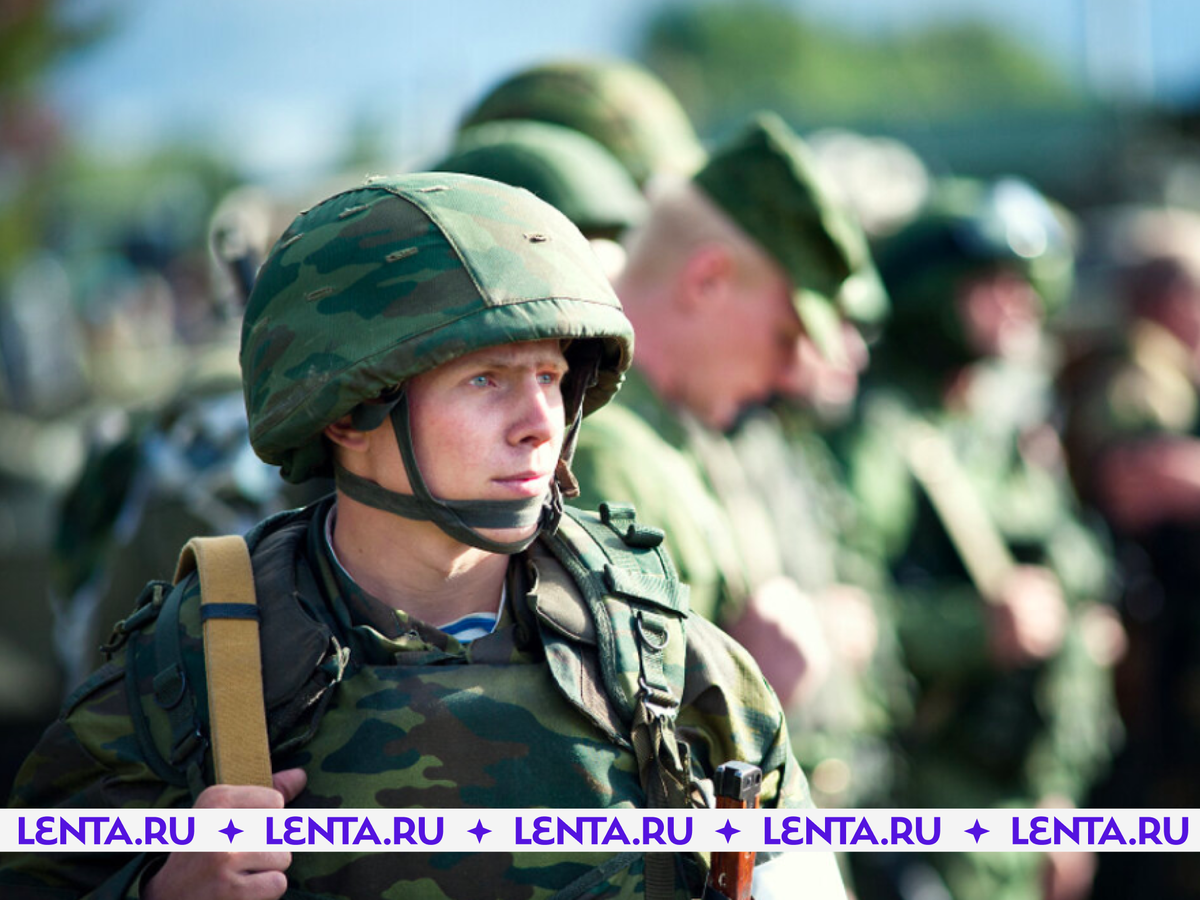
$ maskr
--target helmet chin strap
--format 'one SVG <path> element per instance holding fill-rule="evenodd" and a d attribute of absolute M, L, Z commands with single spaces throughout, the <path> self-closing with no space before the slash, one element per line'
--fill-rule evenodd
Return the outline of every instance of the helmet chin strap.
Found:
<path fill-rule="evenodd" d="M 489 552 L 511 554 L 527 549 L 542 531 L 554 533 L 563 513 L 563 496 L 577 496 L 578 488 L 569 468 L 582 420 L 584 395 L 596 380 L 599 363 L 599 351 L 587 342 L 572 356 L 578 356 L 564 389 L 564 406 L 574 413 L 549 490 L 541 496 L 515 500 L 442 500 L 432 495 L 420 471 L 413 444 L 408 399 L 404 388 L 390 403 L 362 404 L 351 413 L 353 427 L 361 431 L 370 431 L 381 426 L 385 418 L 390 419 L 413 494 L 403 494 L 393 491 L 335 464 L 336 487 L 345 495 L 365 505 L 415 521 L 430 521 L 457 541 Z M 526 539 L 508 542 L 493 540 L 479 533 L 479 529 L 509 529 L 526 528 L 535 524 L 539 527 Z"/>
<path fill-rule="evenodd" d="M 478 529 L 526 528 L 539 523 L 550 498 L 544 495 L 515 500 L 442 500 L 432 495 L 420 471 L 413 447 L 407 393 L 402 390 L 392 405 L 373 405 L 359 407 L 352 416 L 354 427 L 360 430 L 372 430 L 380 425 L 384 416 L 390 419 L 413 494 L 403 494 L 387 489 L 340 466 L 335 466 L 336 487 L 352 499 L 374 508 L 416 521 L 430 521 L 455 540 L 491 552 L 511 555 L 528 547 L 537 536 L 537 530 L 526 539 L 509 542 L 492 540 L 479 533 Z M 553 495 L 558 493 L 556 484 L 549 493 Z"/>

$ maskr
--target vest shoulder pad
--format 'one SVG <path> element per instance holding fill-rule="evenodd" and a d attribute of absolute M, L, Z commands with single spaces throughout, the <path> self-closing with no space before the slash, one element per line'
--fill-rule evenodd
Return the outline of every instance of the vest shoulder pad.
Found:
<path fill-rule="evenodd" d="M 632 505 L 602 503 L 598 514 L 568 508 L 557 531 L 542 540 L 560 567 L 542 567 L 544 577 L 563 570 L 571 581 L 569 585 L 539 584 L 534 602 L 540 618 L 554 627 L 542 633 L 549 661 L 559 683 L 578 706 L 600 723 L 605 718 L 599 706 L 612 706 L 623 725 L 617 736 L 627 736 L 639 703 L 648 691 L 656 693 L 665 710 L 676 710 L 682 697 L 686 651 L 687 587 L 680 583 L 663 545 L 663 532 L 638 523 Z M 590 675 L 598 669 L 599 687 Z"/>

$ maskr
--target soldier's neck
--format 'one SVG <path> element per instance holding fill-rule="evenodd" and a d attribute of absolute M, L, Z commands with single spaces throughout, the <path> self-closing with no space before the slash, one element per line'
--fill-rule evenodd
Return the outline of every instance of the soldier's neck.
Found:
<path fill-rule="evenodd" d="M 349 575 L 363 589 L 383 603 L 436 626 L 475 612 L 494 612 L 498 606 L 510 557 L 470 547 L 453 539 L 431 523 L 410 520 L 363 505 L 339 493 L 332 538 L 337 559 Z"/>
<path fill-rule="evenodd" d="M 636 368 L 657 395 L 670 403 L 686 406 L 687 361 L 682 355 L 677 322 L 671 318 L 671 302 L 665 291 L 629 283 L 620 283 L 618 293 L 637 337 Z"/>

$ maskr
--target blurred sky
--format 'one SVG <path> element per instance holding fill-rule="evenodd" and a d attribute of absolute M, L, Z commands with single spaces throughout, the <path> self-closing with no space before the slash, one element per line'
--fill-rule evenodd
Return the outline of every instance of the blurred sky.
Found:
<path fill-rule="evenodd" d="M 51 83 L 52 97 L 74 132 L 100 150 L 122 155 L 170 137 L 210 139 L 236 156 L 251 177 L 276 181 L 305 178 L 326 168 L 343 153 L 350 126 L 361 114 L 387 123 L 387 151 L 399 169 L 440 153 L 457 118 L 493 82 L 519 66 L 556 56 L 629 54 L 654 3 L 647 0 L 126 0 L 78 0 L 77 9 L 117 8 L 117 27 L 105 41 L 60 67 Z M 986 19 L 1050 54 L 1068 75 L 1099 95 L 1173 103 L 1200 100 L 1200 0 L 789 0 L 788 5 L 819 20 L 860 32 L 889 33 L 948 19 Z"/>

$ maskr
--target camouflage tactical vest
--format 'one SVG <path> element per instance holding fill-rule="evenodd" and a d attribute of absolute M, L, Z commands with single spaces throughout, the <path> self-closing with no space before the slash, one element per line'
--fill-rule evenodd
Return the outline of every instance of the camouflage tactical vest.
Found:
<path fill-rule="evenodd" d="M 684 806 L 695 794 L 687 745 L 675 739 L 674 723 L 683 692 L 686 643 L 687 587 L 679 583 L 658 531 L 637 524 L 633 507 L 603 503 L 599 515 L 569 510 L 557 534 L 539 539 L 527 556 L 535 578 L 523 601 L 545 657 L 535 666 L 471 664 L 370 665 L 350 654 L 344 626 L 325 609 L 311 561 L 302 550 L 312 514 L 300 510 L 271 518 L 247 535 L 260 607 L 264 690 L 274 768 L 321 760 L 311 771 L 308 793 L 331 805 L 347 807 L 562 807 L 596 805 Z M 196 795 L 213 780 L 203 659 L 194 600 L 198 592 L 194 574 L 173 587 L 159 582 L 148 586 L 136 612 L 116 629 L 126 649 L 127 691 L 142 754 L 159 777 Z M 495 737 L 523 714 L 534 723 L 554 722 L 553 738 L 531 746 L 520 762 L 472 758 L 473 748 Z M 666 881 L 657 896 L 674 896 L 674 862 L 650 856 L 644 862 L 647 894 L 656 876 Z M 606 755 L 607 794 L 599 798 L 588 772 Z M 414 763 L 444 768 L 439 778 L 410 778 Z M 624 866 L 641 864 L 641 854 L 630 854 Z M 370 771 L 347 779 L 368 759 Z M 465 782 L 445 786 L 446 772 Z M 307 883 L 303 864 L 291 874 Z M 397 785 L 380 795 L 379 783 Z"/>

